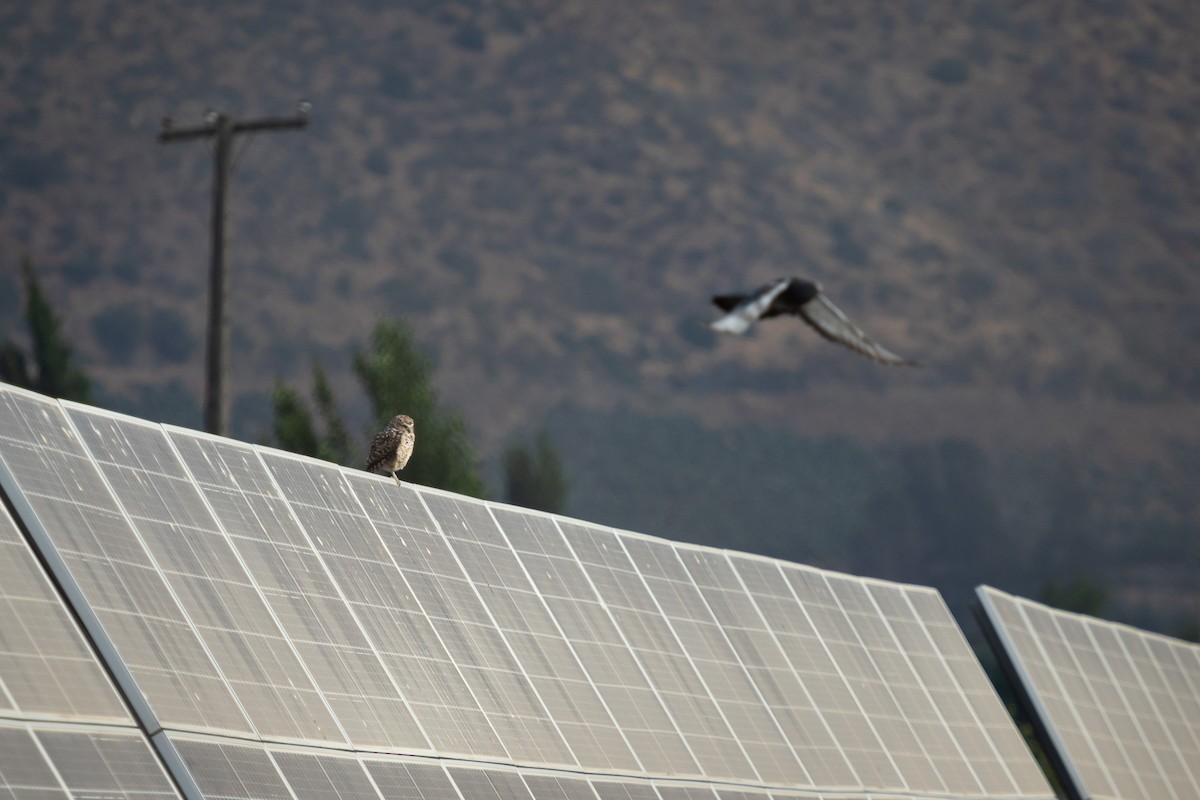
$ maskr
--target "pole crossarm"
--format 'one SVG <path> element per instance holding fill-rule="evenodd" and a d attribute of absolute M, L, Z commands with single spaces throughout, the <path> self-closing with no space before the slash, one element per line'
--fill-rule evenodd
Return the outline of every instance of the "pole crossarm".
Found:
<path fill-rule="evenodd" d="M 307 113 L 299 113 L 289 117 L 281 117 L 244 121 L 236 121 L 231 125 L 233 133 L 296 128 L 305 128 L 308 124 L 309 118 Z M 209 137 L 217 133 L 218 123 L 214 122 L 202 125 L 183 128 L 166 128 L 159 133 L 158 140 L 164 143 L 175 141 Z"/>
<path fill-rule="evenodd" d="M 264 118 L 253 120 L 234 120 L 227 115 L 209 112 L 205 124 L 176 129 L 169 118 L 163 119 L 163 128 L 158 137 L 161 143 L 204 138 L 216 138 L 211 221 L 211 249 L 204 414 L 205 428 L 209 433 L 228 436 L 228 398 L 225 386 L 227 375 L 226 356 L 229 336 L 226 304 L 228 281 L 225 265 L 225 222 L 227 214 L 226 197 L 230 181 L 232 141 L 236 134 L 307 127 L 309 104 L 301 100 L 298 112 L 293 116 Z"/>

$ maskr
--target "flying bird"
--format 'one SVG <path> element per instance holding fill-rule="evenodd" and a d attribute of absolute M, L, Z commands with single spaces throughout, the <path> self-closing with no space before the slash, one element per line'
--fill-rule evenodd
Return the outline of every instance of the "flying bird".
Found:
<path fill-rule="evenodd" d="M 734 334 L 744 334 L 756 321 L 784 314 L 799 316 L 826 339 L 849 348 L 862 355 L 884 364 L 917 366 L 918 362 L 906 359 L 884 348 L 849 320 L 847 316 L 825 296 L 819 283 L 796 278 L 781 278 L 747 293 L 716 295 L 711 298 L 714 304 L 728 313 L 711 324 L 713 330 Z"/>
<path fill-rule="evenodd" d="M 388 470 L 399 486 L 403 484 L 395 473 L 403 469 L 411 457 L 415 443 L 414 421 L 410 416 L 401 414 L 394 417 L 385 428 L 373 437 L 368 457 L 364 469 L 370 472 L 375 472 L 382 468 Z"/>

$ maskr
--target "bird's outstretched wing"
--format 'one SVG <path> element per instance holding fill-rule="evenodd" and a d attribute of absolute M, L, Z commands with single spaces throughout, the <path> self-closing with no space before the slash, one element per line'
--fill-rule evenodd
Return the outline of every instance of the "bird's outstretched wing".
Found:
<path fill-rule="evenodd" d="M 851 321 L 841 310 L 825 297 L 824 293 L 819 293 L 812 300 L 800 307 L 799 314 L 807 322 L 823 337 L 830 341 L 843 345 L 869 358 L 885 364 L 919 366 L 919 362 L 906 359 L 888 350 L 872 339 Z"/>
<path fill-rule="evenodd" d="M 743 334 L 758 320 L 771 304 L 787 287 L 789 283 L 788 279 L 780 279 L 763 287 L 732 308 L 728 314 L 709 325 L 714 330 L 734 334 Z"/>

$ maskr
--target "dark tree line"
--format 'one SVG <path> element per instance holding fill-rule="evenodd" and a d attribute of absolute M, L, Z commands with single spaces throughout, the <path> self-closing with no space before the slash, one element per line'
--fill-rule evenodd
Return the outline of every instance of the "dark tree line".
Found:
<path fill-rule="evenodd" d="M 274 441 L 283 449 L 349 466 L 361 466 L 370 436 L 397 413 L 407 413 L 417 420 L 419 449 L 404 474 L 407 480 L 476 497 L 486 495 L 477 457 L 469 441 L 466 422 L 458 411 L 441 405 L 432 384 L 432 364 L 419 352 L 404 322 L 381 323 L 375 328 L 369 348 L 358 349 L 354 357 L 354 372 L 369 402 L 371 418 L 361 438 L 352 436 L 337 405 L 334 389 L 320 363 L 313 363 L 311 411 L 302 393 L 277 381 L 271 396 Z M 11 340 L 0 344 L 0 381 L 58 398 L 86 403 L 93 402 L 92 386 L 62 332 L 62 323 L 41 287 L 30 258 L 22 258 L 21 269 L 29 343 L 27 348 Z M 544 432 L 531 447 L 513 443 L 505 453 L 507 500 L 514 504 L 556 512 L 564 511 L 567 486 L 560 461 Z"/>
<path fill-rule="evenodd" d="M 356 446 L 337 404 L 334 391 L 321 364 L 313 363 L 312 410 L 299 392 L 277 380 L 272 396 L 275 444 L 281 448 L 349 466 L 361 467 L 369 438 L 399 412 L 414 418 L 418 443 L 402 479 L 475 497 L 486 496 L 478 459 L 470 443 L 466 422 L 459 412 L 442 404 L 433 385 L 433 369 L 428 359 L 419 351 L 407 326 L 401 321 L 377 324 L 369 348 L 360 348 L 353 356 L 353 370 L 370 408 L 370 420 Z M 505 453 L 507 502 L 553 512 L 564 511 L 567 486 L 560 461 L 544 432 L 531 447 L 514 444 Z"/>

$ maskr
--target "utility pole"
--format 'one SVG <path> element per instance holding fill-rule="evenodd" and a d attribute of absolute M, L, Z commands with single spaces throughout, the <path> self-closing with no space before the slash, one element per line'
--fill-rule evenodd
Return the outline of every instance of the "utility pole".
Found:
<path fill-rule="evenodd" d="M 211 244 L 204 414 L 205 429 L 211 433 L 223 436 L 228 435 L 228 398 L 225 386 L 227 374 L 226 354 L 229 339 L 227 306 L 228 280 L 225 264 L 226 251 L 225 228 L 227 213 L 226 199 L 232 168 L 232 146 L 235 136 L 244 133 L 307 127 L 310 104 L 301 100 L 294 116 L 238 121 L 227 115 L 211 111 L 207 113 L 205 124 L 186 128 L 175 128 L 170 118 L 164 118 L 158 139 L 161 143 L 200 138 L 215 138 L 213 187 L 211 221 Z"/>

